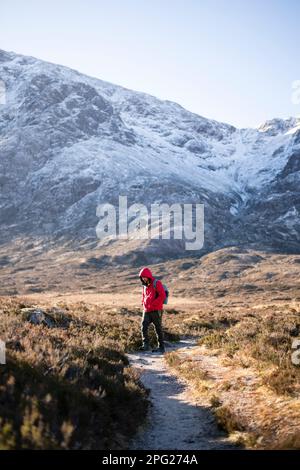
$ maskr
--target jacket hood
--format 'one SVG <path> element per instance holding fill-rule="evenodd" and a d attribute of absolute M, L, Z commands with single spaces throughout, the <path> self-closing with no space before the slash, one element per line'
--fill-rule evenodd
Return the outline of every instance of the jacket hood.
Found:
<path fill-rule="evenodd" d="M 152 281 L 154 278 L 150 269 L 146 267 L 145 267 L 143 268 L 142 268 L 139 274 L 139 276 L 140 278 L 145 277 L 150 278 Z"/>

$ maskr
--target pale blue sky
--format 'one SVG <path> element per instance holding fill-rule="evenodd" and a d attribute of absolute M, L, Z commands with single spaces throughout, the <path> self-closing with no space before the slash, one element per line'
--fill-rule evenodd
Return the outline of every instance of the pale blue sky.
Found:
<path fill-rule="evenodd" d="M 36 57 L 69 66 L 82 72 L 132 89 L 147 92 L 160 98 L 176 101 L 190 110 L 207 117 L 231 123 L 239 127 L 256 126 L 268 119 L 275 117 L 288 117 L 300 114 L 300 106 L 292 103 L 292 82 L 300 79 L 299 47 L 300 43 L 300 0 L 84 0 L 0 0 L 0 48 Z"/>

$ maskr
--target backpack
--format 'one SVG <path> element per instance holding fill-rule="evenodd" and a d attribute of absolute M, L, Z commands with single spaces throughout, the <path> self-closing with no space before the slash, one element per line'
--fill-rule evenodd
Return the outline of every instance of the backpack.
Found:
<path fill-rule="evenodd" d="M 163 303 L 163 304 L 167 304 L 168 303 L 169 293 L 168 287 L 166 285 L 162 284 L 163 287 L 166 295 L 165 299 Z M 155 289 L 156 289 L 157 279 L 154 279 L 153 284 Z"/>

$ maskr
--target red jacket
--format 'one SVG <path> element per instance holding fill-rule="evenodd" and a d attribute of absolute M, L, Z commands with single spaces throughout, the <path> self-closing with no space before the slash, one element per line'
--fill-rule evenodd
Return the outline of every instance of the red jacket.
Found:
<path fill-rule="evenodd" d="M 142 303 L 144 312 L 150 312 L 156 310 L 163 310 L 163 303 L 166 297 L 166 294 L 161 281 L 157 280 L 156 285 L 156 290 L 153 284 L 154 278 L 149 268 L 143 268 L 139 274 L 140 278 L 145 277 L 150 278 L 150 284 L 143 288 L 142 299 Z"/>

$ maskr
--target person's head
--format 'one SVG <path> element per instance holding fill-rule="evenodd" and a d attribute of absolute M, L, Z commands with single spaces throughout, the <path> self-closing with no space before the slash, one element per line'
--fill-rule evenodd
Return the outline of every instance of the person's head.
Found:
<path fill-rule="evenodd" d="M 141 277 L 141 282 L 145 285 L 149 285 L 150 283 L 150 279 L 147 277 Z"/>
<path fill-rule="evenodd" d="M 153 276 L 150 269 L 146 267 L 145 267 L 143 268 L 142 268 L 139 274 L 140 279 L 143 285 L 147 286 L 152 283 L 150 282 L 153 280 Z"/>

